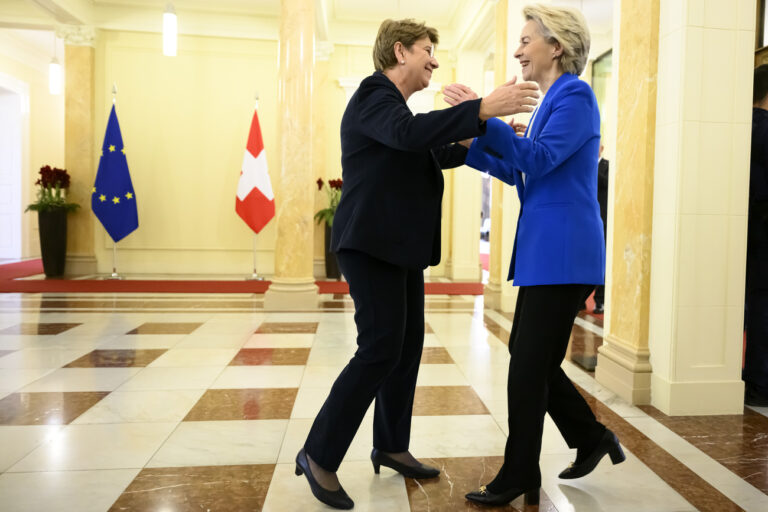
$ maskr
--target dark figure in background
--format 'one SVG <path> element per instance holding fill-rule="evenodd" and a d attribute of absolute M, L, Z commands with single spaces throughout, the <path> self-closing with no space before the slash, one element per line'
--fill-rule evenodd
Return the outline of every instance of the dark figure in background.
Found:
<path fill-rule="evenodd" d="M 745 401 L 746 405 L 768 406 L 768 64 L 757 67 L 754 74 L 753 119 L 752 132 L 748 223 L 747 261 L 745 318 L 747 342 L 743 375 L 745 383 Z"/>
<path fill-rule="evenodd" d="M 599 153 L 600 159 L 598 165 L 597 192 L 597 196 L 600 209 L 600 215 L 603 223 L 604 231 L 604 238 L 607 242 L 607 203 L 608 191 L 609 169 L 609 161 L 601 157 L 605 146 L 601 144 Z M 596 285 L 594 297 L 595 307 L 592 313 L 599 314 L 604 314 L 605 285 Z"/>

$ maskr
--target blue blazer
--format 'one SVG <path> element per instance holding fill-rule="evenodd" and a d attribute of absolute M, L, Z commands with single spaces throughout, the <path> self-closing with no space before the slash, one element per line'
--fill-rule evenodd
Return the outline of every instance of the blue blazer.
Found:
<path fill-rule="evenodd" d="M 518 137 L 510 126 L 498 119 L 488 120 L 486 134 L 474 141 L 467 156 L 466 164 L 491 175 L 510 185 L 516 186 L 521 205 L 508 279 L 521 286 L 564 284 L 604 284 L 605 242 L 596 189 L 600 135 L 600 118 L 596 99 L 589 85 L 574 75 L 565 73 L 553 84 L 539 106 L 538 111 L 524 138 Z"/>
<path fill-rule="evenodd" d="M 484 133 L 485 125 L 478 117 L 481 99 L 472 100 L 450 108 L 414 115 L 394 83 L 380 71 L 363 80 L 350 100 L 341 122 L 341 160 L 343 184 L 341 198 L 333 221 L 331 247 L 333 251 L 352 249 L 401 267 L 422 269 L 440 262 L 441 206 L 444 185 L 442 169 L 458 167 L 463 164 L 468 149 L 452 142 L 472 138 Z"/>

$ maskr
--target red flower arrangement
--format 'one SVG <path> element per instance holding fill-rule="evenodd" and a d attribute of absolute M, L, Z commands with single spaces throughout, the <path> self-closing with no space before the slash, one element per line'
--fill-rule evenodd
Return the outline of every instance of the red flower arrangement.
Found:
<path fill-rule="evenodd" d="M 334 216 L 340 200 L 341 196 L 343 181 L 342 179 L 328 180 L 328 185 L 326 189 L 329 201 L 329 206 L 317 212 L 314 217 L 318 224 L 325 222 L 330 227 L 332 226 Z M 322 190 L 325 184 L 320 177 L 316 182 L 318 186 L 318 190 Z"/>
<path fill-rule="evenodd" d="M 76 203 L 67 203 L 65 195 L 65 191 L 69 188 L 71 180 L 68 172 L 64 169 L 57 168 L 46 165 L 42 167 L 39 172 L 40 176 L 34 184 L 40 187 L 37 192 L 37 201 L 29 205 L 26 210 L 41 211 L 47 211 L 60 208 L 69 211 L 73 211 L 80 206 Z"/>

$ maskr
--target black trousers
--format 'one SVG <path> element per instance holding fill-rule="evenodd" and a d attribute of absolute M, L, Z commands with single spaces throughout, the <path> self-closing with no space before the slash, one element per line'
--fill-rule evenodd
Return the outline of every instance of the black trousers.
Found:
<path fill-rule="evenodd" d="M 370 404 L 375 399 L 373 446 L 385 452 L 402 452 L 408 450 L 413 402 L 424 339 L 424 287 L 423 270 L 398 267 L 357 251 L 342 250 L 337 255 L 340 268 L 349 285 L 350 294 L 354 301 L 358 348 L 354 356 L 338 377 L 314 422 L 304 446 L 305 450 L 318 465 L 329 471 L 336 471 L 349 447 Z"/>
<path fill-rule="evenodd" d="M 746 343 L 745 364 L 742 376 L 751 392 L 758 394 L 764 398 L 768 398 L 768 289 L 753 289 L 746 296 Z"/>
<path fill-rule="evenodd" d="M 604 426 L 598 422 L 590 408 L 560 367 L 565 355 L 573 323 L 585 293 L 591 287 L 584 285 L 550 285 L 520 287 L 509 344 L 511 356 L 508 381 L 509 436 L 506 445 L 504 462 L 496 477 L 488 486 L 491 492 L 498 493 L 514 488 L 532 488 L 541 485 L 539 462 L 545 413 L 549 413 L 569 447 L 590 450 L 597 445 L 605 430 Z"/>

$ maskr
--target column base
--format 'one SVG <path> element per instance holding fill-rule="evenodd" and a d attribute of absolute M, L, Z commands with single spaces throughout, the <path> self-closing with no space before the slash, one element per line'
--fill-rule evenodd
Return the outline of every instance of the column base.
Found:
<path fill-rule="evenodd" d="M 490 309 L 501 309 L 501 288 L 500 284 L 489 281 L 484 287 L 484 307 Z"/>
<path fill-rule="evenodd" d="M 509 313 L 515 311 L 519 291 L 519 287 L 513 285 L 511 281 L 509 281 L 502 285 L 501 294 L 501 311 Z"/>
<path fill-rule="evenodd" d="M 683 382 L 671 382 L 660 376 L 654 374 L 651 381 L 652 395 L 652 405 L 669 416 L 710 415 L 741 415 L 744 411 L 744 384 L 743 380 L 729 381 Z"/>
<path fill-rule="evenodd" d="M 598 348 L 597 365 L 595 375 L 597 381 L 631 404 L 636 405 L 647 405 L 651 403 L 651 381 L 652 371 L 649 359 L 650 354 L 647 349 L 639 349 L 627 346 L 618 339 L 610 335 L 605 335 L 604 344 Z"/>
<path fill-rule="evenodd" d="M 264 304 L 264 310 L 299 310 L 316 309 L 318 306 L 318 288 L 314 280 L 298 279 L 284 279 L 274 278 L 269 288 L 265 293 Z"/>
<path fill-rule="evenodd" d="M 97 274 L 98 270 L 98 265 L 95 255 L 86 255 L 70 254 L 66 256 L 65 267 L 65 276 L 84 276 Z"/>

